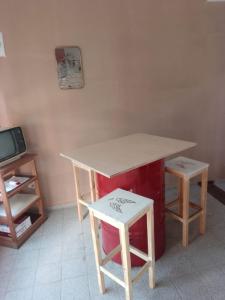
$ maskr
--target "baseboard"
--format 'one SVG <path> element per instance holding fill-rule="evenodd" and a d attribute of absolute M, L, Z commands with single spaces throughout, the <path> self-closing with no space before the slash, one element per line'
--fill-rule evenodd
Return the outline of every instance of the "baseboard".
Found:
<path fill-rule="evenodd" d="M 48 211 L 57 210 L 58 210 L 71 207 L 75 207 L 76 205 L 75 206 L 74 202 L 72 202 L 68 203 L 59 205 L 55 205 L 48 207 L 47 208 Z"/>

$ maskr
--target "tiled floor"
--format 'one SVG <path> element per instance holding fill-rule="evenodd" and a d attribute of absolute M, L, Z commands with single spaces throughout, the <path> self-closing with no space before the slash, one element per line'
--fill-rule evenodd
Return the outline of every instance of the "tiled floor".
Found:
<path fill-rule="evenodd" d="M 124 299 L 124 290 L 106 277 L 107 293 L 102 297 L 98 290 L 88 216 L 81 226 L 78 222 L 73 207 L 50 212 L 49 217 L 45 224 L 18 250 L 0 247 L 0 300 L 7 300 L 83 300 L 91 300 L 104 299 L 119 300 Z M 164 256 L 156 263 L 157 277 L 157 287 L 153 290 L 149 290 L 147 282 L 147 274 L 134 287 L 134 299 L 139 300 L 162 299 L 225 299 L 225 207 L 209 195 L 208 200 L 208 212 L 207 216 L 208 226 L 206 235 L 202 237 L 197 235 L 197 224 L 191 225 L 191 244 L 186 250 L 180 246 L 181 234 L 181 226 L 173 221 L 167 221 L 167 248 Z M 118 265 L 111 263 L 110 267 L 116 273 L 120 271 Z M 196 186 L 192 191 L 197 194 Z"/>

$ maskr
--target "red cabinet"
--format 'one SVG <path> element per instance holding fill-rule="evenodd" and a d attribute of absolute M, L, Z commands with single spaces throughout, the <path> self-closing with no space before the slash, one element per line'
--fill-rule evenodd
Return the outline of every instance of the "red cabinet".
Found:
<path fill-rule="evenodd" d="M 155 247 L 156 259 L 158 259 L 163 253 L 165 249 L 165 226 L 164 203 L 164 160 L 160 160 L 135 169 L 123 174 L 108 178 L 97 173 L 97 181 L 99 193 L 99 197 L 101 197 L 117 188 L 121 188 L 152 199 L 154 200 L 154 214 L 155 236 Z M 129 231 L 130 235 L 130 244 L 147 253 L 146 217 L 143 217 L 132 226 Z M 110 225 L 102 221 L 102 232 L 103 248 L 106 254 L 110 252 L 113 248 L 119 244 L 119 237 L 118 230 Z M 132 266 L 139 266 L 143 264 L 143 260 L 142 260 L 131 253 L 131 262 Z M 112 260 L 121 264 L 120 254 L 117 254 Z"/>

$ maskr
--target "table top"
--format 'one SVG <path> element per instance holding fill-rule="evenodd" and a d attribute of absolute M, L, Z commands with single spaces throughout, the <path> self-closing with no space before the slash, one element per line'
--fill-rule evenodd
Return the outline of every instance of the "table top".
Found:
<path fill-rule="evenodd" d="M 110 140 L 104 142 L 83 147 L 75 149 L 67 153 L 60 153 L 61 156 L 70 160 L 77 166 L 83 168 L 95 171 L 109 178 L 128 171 L 167 157 L 174 154 L 190 148 L 196 146 L 196 143 L 175 139 L 139 133 L 140 134 L 134 134 Z"/>

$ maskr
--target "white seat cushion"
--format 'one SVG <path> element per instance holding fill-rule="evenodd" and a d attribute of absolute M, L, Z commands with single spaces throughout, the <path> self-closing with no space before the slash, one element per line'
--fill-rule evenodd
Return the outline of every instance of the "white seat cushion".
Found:
<path fill-rule="evenodd" d="M 117 189 L 103 197 L 92 204 L 88 206 L 89 209 L 98 214 L 99 218 L 107 222 L 107 220 L 111 223 L 118 223 L 127 224 L 148 208 L 153 207 L 153 200 L 133 193 L 131 192 L 120 189 Z"/>
<path fill-rule="evenodd" d="M 176 173 L 187 178 L 190 178 L 197 175 L 198 174 L 209 167 L 209 164 L 188 158 L 184 157 L 178 157 L 173 159 L 172 159 L 165 162 L 165 167 L 166 171 L 174 173 Z"/>

